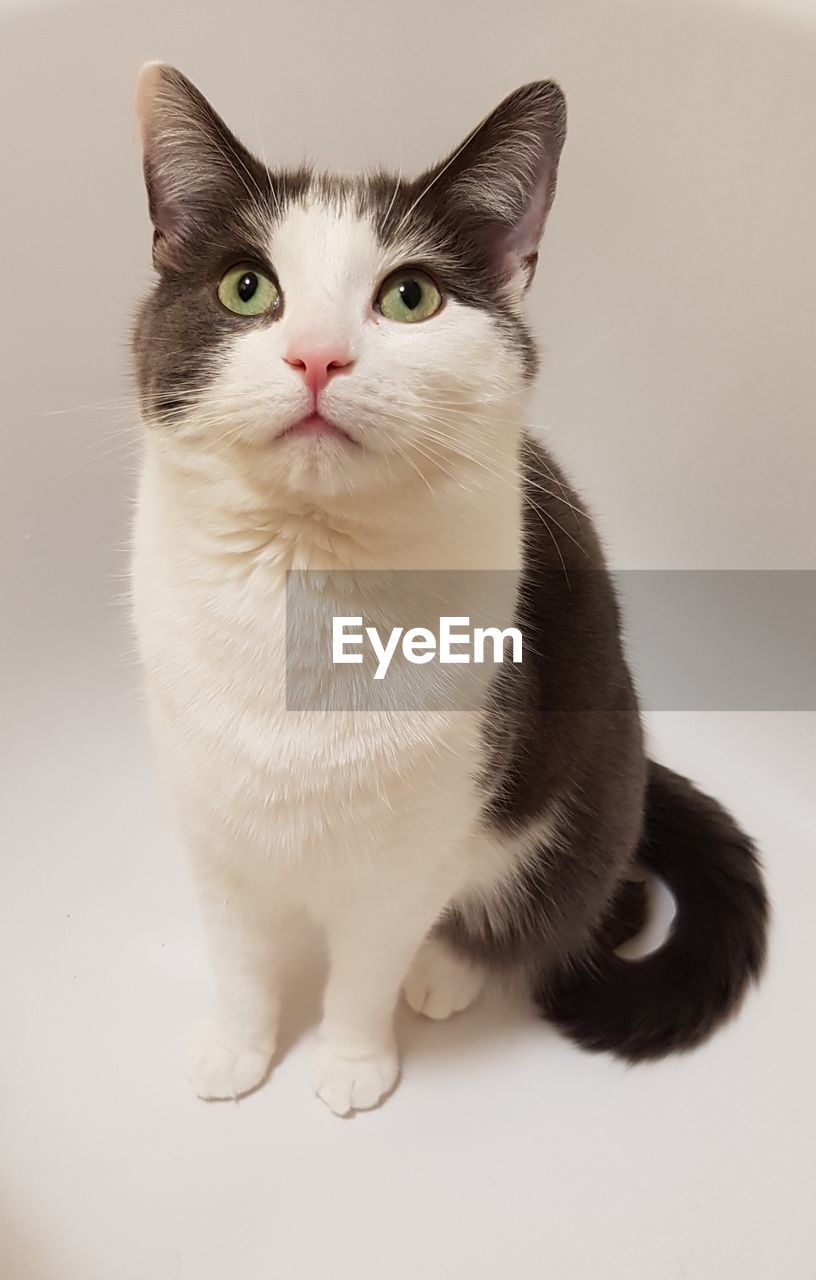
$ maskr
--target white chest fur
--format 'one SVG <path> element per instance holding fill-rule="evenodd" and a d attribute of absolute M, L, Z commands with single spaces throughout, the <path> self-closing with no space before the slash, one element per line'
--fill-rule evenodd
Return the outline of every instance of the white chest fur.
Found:
<path fill-rule="evenodd" d="M 240 851 L 237 856 L 283 867 L 309 864 L 341 874 L 367 858 L 383 856 L 394 843 L 393 816 L 424 813 L 430 825 L 459 832 L 472 820 L 478 804 L 473 780 L 480 760 L 478 711 L 429 709 L 404 686 L 393 712 L 290 710 L 286 700 L 286 574 L 293 563 L 328 568 L 319 550 L 308 552 L 285 524 L 274 535 L 238 528 L 226 517 L 221 533 L 213 510 L 204 522 L 195 493 L 182 492 L 157 450 L 147 459 L 136 521 L 133 566 L 134 611 L 159 746 L 170 770 L 187 824 L 197 829 L 197 836 Z M 517 521 L 508 520 L 506 508 L 497 519 L 502 535 L 462 549 L 468 567 L 513 569 L 518 555 Z M 417 548 L 434 546 L 434 530 L 428 528 L 402 561 L 395 557 L 377 583 L 398 582 L 406 564 L 434 570 L 441 567 Z M 309 649 L 319 641 L 305 629 L 299 635 L 296 662 L 301 669 L 327 661 Z M 349 564 L 339 561 L 343 588 L 336 606 L 346 612 L 366 608 L 360 593 L 349 595 Z M 448 531 L 444 541 L 447 568 L 457 539 Z M 359 580 L 366 584 L 369 560 Z"/>

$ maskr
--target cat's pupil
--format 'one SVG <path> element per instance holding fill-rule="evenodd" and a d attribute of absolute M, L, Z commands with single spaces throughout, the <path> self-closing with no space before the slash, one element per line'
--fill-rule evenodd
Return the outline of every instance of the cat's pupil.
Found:
<path fill-rule="evenodd" d="M 399 284 L 399 290 L 400 296 L 404 304 L 409 310 L 413 310 L 418 306 L 422 296 L 422 286 L 416 279 L 409 279 Z"/>
<path fill-rule="evenodd" d="M 258 286 L 258 278 L 256 274 L 252 272 L 247 272 L 242 276 L 238 282 L 237 289 L 238 295 L 243 302 L 249 302 L 252 298 L 257 290 Z"/>

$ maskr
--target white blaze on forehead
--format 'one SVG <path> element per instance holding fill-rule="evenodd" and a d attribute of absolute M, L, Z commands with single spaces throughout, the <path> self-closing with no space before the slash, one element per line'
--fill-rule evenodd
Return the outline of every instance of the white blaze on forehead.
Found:
<path fill-rule="evenodd" d="M 321 202 L 291 205 L 280 223 L 276 224 L 269 239 L 269 257 L 278 277 L 285 303 L 282 323 L 290 340 L 307 337 L 313 340 L 343 340 L 353 347 L 362 322 L 369 314 L 374 294 L 386 259 L 369 219 L 341 207 Z"/>

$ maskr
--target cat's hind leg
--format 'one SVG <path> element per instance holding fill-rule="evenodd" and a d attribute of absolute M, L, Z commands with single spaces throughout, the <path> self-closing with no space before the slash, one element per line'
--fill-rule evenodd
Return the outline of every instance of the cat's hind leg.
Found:
<path fill-rule="evenodd" d="M 485 986 L 486 974 L 483 966 L 457 953 L 441 939 L 431 935 L 421 946 L 414 959 L 403 988 L 406 1001 L 415 1012 L 435 1020 L 442 1020 L 466 1009 L 476 1001 Z"/>

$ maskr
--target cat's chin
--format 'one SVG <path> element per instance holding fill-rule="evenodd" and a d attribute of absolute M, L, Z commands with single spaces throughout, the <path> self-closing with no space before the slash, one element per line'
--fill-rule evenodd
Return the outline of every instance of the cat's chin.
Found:
<path fill-rule="evenodd" d="M 313 413 L 299 420 L 276 435 L 273 444 L 294 441 L 313 447 L 323 447 L 328 444 L 336 444 L 342 447 L 359 447 L 359 442 L 349 430 L 319 414 Z"/>
<path fill-rule="evenodd" d="M 262 449 L 247 454 L 239 465 L 243 468 L 249 463 L 254 483 L 267 487 L 270 492 L 289 493 L 316 503 L 354 501 L 379 496 L 393 481 L 393 473 L 377 453 L 339 434 L 300 432 L 291 436 L 278 437 L 269 441 Z"/>

